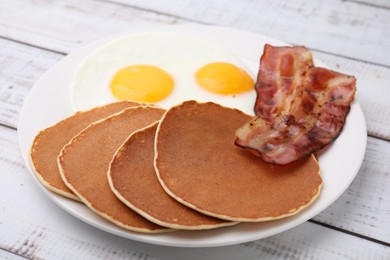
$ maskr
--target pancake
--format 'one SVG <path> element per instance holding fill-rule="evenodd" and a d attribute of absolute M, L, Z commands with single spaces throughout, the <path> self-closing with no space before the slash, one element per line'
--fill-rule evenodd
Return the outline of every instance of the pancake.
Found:
<path fill-rule="evenodd" d="M 213 103 L 198 103 L 194 101 L 188 101 L 170 109 L 165 113 L 158 126 L 155 145 L 155 166 L 158 178 L 166 192 L 178 201 L 198 211 L 211 216 L 233 221 L 249 222 L 273 220 L 283 218 L 295 214 L 312 203 L 319 194 L 322 184 L 318 163 L 313 155 L 285 166 L 272 165 L 262 162 L 258 157 L 243 149 L 236 147 L 234 143 L 236 130 L 252 118 L 238 110 L 223 107 Z"/>
<path fill-rule="evenodd" d="M 118 199 L 112 192 L 108 183 L 107 174 L 110 162 L 116 151 L 127 138 L 133 132 L 159 120 L 163 114 L 165 110 L 155 107 L 137 106 L 139 107 L 129 108 L 97 122 L 93 123 L 77 135 L 62 149 L 58 159 L 58 164 L 62 178 L 67 186 L 90 208 L 95 212 L 108 220 L 121 227 L 127 229 L 140 232 L 162 232 L 170 229 L 161 227 L 147 220 L 129 208 Z"/>
<path fill-rule="evenodd" d="M 211 217 L 200 213 L 178 202 L 167 194 L 161 186 L 157 178 L 154 168 L 154 142 L 157 123 L 136 132 L 131 135 L 118 151 L 111 162 L 108 177 L 111 188 L 116 196 L 124 203 L 132 209 L 151 221 L 162 226 L 178 229 L 194 230 L 205 229 L 209 229 L 236 224 L 236 222 L 232 222 Z"/>
<path fill-rule="evenodd" d="M 59 194 L 72 199 L 78 200 L 78 198 L 63 182 L 60 175 L 57 164 L 57 157 L 64 145 L 68 143 L 74 136 L 86 127 L 93 122 L 118 112 L 128 107 L 140 105 L 140 103 L 127 101 L 122 101 L 102 106 L 86 111 L 78 112 L 54 125 L 39 132 L 33 141 L 30 151 L 30 159 L 32 168 L 39 181 L 48 189 Z"/>

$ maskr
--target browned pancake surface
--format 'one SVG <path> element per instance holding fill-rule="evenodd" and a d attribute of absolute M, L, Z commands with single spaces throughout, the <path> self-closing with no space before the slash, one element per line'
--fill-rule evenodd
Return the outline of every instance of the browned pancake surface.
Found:
<path fill-rule="evenodd" d="M 155 164 L 159 179 L 167 192 L 172 196 L 186 205 L 207 214 L 218 217 L 236 221 L 260 221 L 281 218 L 294 214 L 311 203 L 319 194 L 322 182 L 319 172 L 319 166 L 314 155 L 286 166 L 278 166 L 264 163 L 259 158 L 244 150 L 234 146 L 235 131 L 243 124 L 252 118 L 237 110 L 225 108 L 212 103 L 197 103 L 192 100 L 172 108 L 166 113 L 161 121 L 157 132 L 156 145 L 156 159 Z"/>
<path fill-rule="evenodd" d="M 67 145 L 62 150 L 58 160 L 59 167 L 64 181 L 71 190 L 77 194 L 84 203 L 97 213 L 116 224 L 124 228 L 144 232 L 157 232 L 165 229 L 145 219 L 122 203 L 112 192 L 108 183 L 107 174 L 110 162 L 116 151 L 132 132 L 145 127 L 150 124 L 160 119 L 165 110 L 153 107 L 136 107 L 126 109 L 119 113 L 98 122 L 92 124 L 81 132 Z"/>
<path fill-rule="evenodd" d="M 49 189 L 60 194 L 73 199 L 79 199 L 75 195 L 63 182 L 60 175 L 57 164 L 57 157 L 64 145 L 68 143 L 74 136 L 86 127 L 93 122 L 118 112 L 128 107 L 139 105 L 141 103 L 126 101 L 122 101 L 95 108 L 87 111 L 79 112 L 40 132 L 35 138 L 31 147 L 30 156 L 33 168 L 39 180 Z"/>
<path fill-rule="evenodd" d="M 235 224 L 231 222 L 218 219 L 200 213 L 181 204 L 167 194 L 161 186 L 157 178 L 154 168 L 154 145 L 155 133 L 158 123 L 132 134 L 129 138 L 118 151 L 111 163 L 109 174 L 110 185 L 114 192 L 124 203 L 150 220 L 158 224 L 172 228 L 181 229 L 208 229 Z"/>

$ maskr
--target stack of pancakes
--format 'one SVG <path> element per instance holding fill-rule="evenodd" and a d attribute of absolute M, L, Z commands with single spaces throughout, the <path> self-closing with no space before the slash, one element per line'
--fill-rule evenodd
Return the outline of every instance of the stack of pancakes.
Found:
<path fill-rule="evenodd" d="M 274 165 L 265 163 L 249 152 L 234 146 L 235 131 L 252 118 L 238 110 L 224 107 L 213 103 L 199 103 L 195 101 L 187 101 L 166 111 L 160 108 L 129 101 L 122 101 L 95 108 L 88 111 L 79 112 L 42 131 L 35 138 L 30 151 L 31 162 L 36 175 L 43 185 L 52 191 L 72 199 L 79 200 L 92 210 L 120 227 L 133 231 L 153 233 L 179 229 L 192 230 L 209 229 L 232 225 L 242 222 L 267 221 L 291 216 L 311 204 L 319 195 L 322 183 L 318 162 L 314 156 L 283 166 Z"/>

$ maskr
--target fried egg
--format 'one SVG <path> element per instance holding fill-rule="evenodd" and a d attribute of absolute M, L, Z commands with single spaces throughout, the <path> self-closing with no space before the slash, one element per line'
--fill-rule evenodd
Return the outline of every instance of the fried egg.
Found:
<path fill-rule="evenodd" d="M 213 42 L 199 37 L 183 33 L 169 32 L 147 32 L 124 36 L 108 42 L 90 54 L 79 67 L 72 85 L 72 104 L 75 111 L 84 110 L 119 100 L 131 100 L 153 104 L 167 108 L 187 100 L 212 101 L 226 106 L 238 108 L 252 114 L 252 105 L 254 101 L 254 85 L 253 76 L 247 65 L 228 50 Z"/>

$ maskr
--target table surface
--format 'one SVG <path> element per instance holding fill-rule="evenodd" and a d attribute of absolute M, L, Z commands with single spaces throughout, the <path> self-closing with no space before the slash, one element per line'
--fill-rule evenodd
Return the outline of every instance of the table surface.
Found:
<path fill-rule="evenodd" d="M 83 1 L 25 0 L 6 1 L 0 0 L 0 208 L 0 259 L 121 259 L 259 259 L 389 259 L 390 255 L 390 32 L 390 2 L 385 0 L 345 0 L 311 1 L 297 0 L 227 1 L 163 0 L 159 1 L 143 0 L 87 0 Z M 69 53 L 94 40 L 124 31 L 140 24 L 160 25 L 181 24 L 196 24 L 219 25 L 268 35 L 295 45 L 303 45 L 313 50 L 313 55 L 333 69 L 356 76 L 358 80 L 357 100 L 362 107 L 367 122 L 368 136 L 366 155 L 356 178 L 340 198 L 325 210 L 308 221 L 290 230 L 264 239 L 231 246 L 211 248 L 176 248 L 152 245 L 121 238 L 90 226 L 70 215 L 56 205 L 42 192 L 25 166 L 19 148 L 17 138 L 17 126 L 23 102 L 35 83 L 43 73 Z"/>

